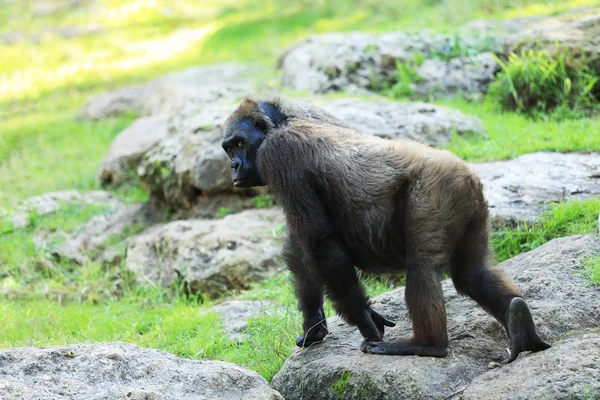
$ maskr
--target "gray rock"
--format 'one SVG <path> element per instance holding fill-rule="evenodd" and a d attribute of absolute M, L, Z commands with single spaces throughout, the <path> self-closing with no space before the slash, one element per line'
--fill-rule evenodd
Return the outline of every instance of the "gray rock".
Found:
<path fill-rule="evenodd" d="M 458 135 L 468 132 L 481 134 L 484 132 L 482 122 L 479 118 L 462 114 L 460 111 L 424 103 L 399 103 L 382 100 L 374 102 L 351 99 L 345 99 L 326 103 L 323 108 L 339 118 L 347 122 L 356 129 L 360 131 L 382 137 L 395 139 L 400 138 L 407 138 L 437 146 L 447 145 L 455 129 Z"/>
<path fill-rule="evenodd" d="M 214 312 L 222 319 L 225 330 L 229 338 L 234 341 L 242 340 L 245 336 L 242 332 L 247 328 L 249 319 L 255 318 L 261 314 L 270 312 L 272 308 L 272 300 L 231 300 L 216 305 L 209 310 Z"/>
<path fill-rule="evenodd" d="M 239 203 L 249 191 L 234 189 L 231 182 L 230 169 L 230 161 L 220 145 L 222 126 L 228 115 L 237 107 L 236 103 L 217 102 L 194 112 L 186 109 L 171 116 L 169 120 L 170 131 L 178 133 L 166 137 L 151 149 L 146 152 L 138 166 L 137 172 L 142 184 L 152 197 L 178 210 L 196 208 L 198 203 L 205 204 L 216 195 L 236 194 Z M 454 130 L 459 134 L 467 132 L 484 133 L 480 118 L 465 115 L 455 110 L 423 103 L 411 103 L 405 104 L 383 100 L 374 102 L 350 99 L 330 101 L 315 97 L 308 100 L 316 105 L 320 105 L 335 116 L 349 123 L 357 129 L 366 133 L 388 138 L 410 138 L 434 145 L 444 145 L 449 143 Z M 204 212 L 204 217 L 211 216 Z"/>
<path fill-rule="evenodd" d="M 364 354 L 358 349 L 362 339 L 358 330 L 343 323 L 337 315 L 328 319 L 330 333 L 321 344 L 305 349 L 295 349 L 271 384 L 289 400 L 304 398 L 334 399 L 343 398 L 395 399 L 402 398 L 445 398 L 464 390 L 473 379 L 484 374 L 504 374 L 514 370 L 515 376 L 529 365 L 536 364 L 541 372 L 542 363 L 564 350 L 559 348 L 548 355 L 544 352 L 523 354 L 513 363 L 488 372 L 488 363 L 504 361 L 507 357 L 506 347 L 508 342 L 503 327 L 470 299 L 458 295 L 450 281 L 443 282 L 447 310 L 450 345 L 448 356 L 442 359 L 416 356 L 393 357 Z M 573 236 L 554 240 L 532 251 L 518 256 L 499 265 L 521 290 L 530 307 L 540 336 L 554 342 L 569 331 L 600 328 L 600 288 L 589 285 L 580 273 L 580 263 L 583 257 L 600 252 L 600 238 L 592 236 Z M 404 287 L 375 297 L 373 307 L 398 325 L 394 328 L 386 329 L 386 339 L 410 335 L 411 327 L 404 301 Z M 545 386 L 551 394 L 557 388 L 565 386 L 561 381 L 545 381 Z M 585 351 L 579 351 L 582 358 L 573 364 L 590 366 Z M 583 369 L 563 374 L 578 373 L 582 382 L 588 370 Z M 583 350 L 592 346 L 582 342 L 578 347 Z M 580 387 L 574 387 L 571 393 L 576 394 Z M 500 386 L 503 380 L 494 384 Z M 518 391 L 511 396 L 518 397 Z"/>
<path fill-rule="evenodd" d="M 121 261 L 124 257 L 125 250 L 130 239 L 126 236 L 130 232 L 142 228 L 150 222 L 150 216 L 146 205 L 134 204 L 106 213 L 92 217 L 78 230 L 72 234 L 66 235 L 63 242 L 49 251 L 56 258 L 82 264 L 90 260 L 100 260 L 107 263 L 115 264 Z M 47 242 L 53 242 L 52 235 Z M 37 245 L 41 245 L 39 239 Z"/>
<path fill-rule="evenodd" d="M 440 93 L 442 94 L 461 93 L 472 99 L 480 98 L 488 89 L 496 74 L 501 68 L 492 53 L 486 52 L 477 55 L 473 57 L 460 57 L 454 58 L 448 61 L 431 59 L 425 60 L 422 65 L 417 68 L 416 72 L 423 80 L 413 84 L 412 89 L 416 95 L 426 98 Z"/>
<path fill-rule="evenodd" d="M 123 206 L 123 202 L 115 197 L 109 192 L 99 190 L 83 193 L 76 190 L 67 190 L 63 191 L 51 192 L 25 199 L 13 212 L 4 211 L 0 214 L 5 214 L 9 215 L 9 219 L 15 228 L 22 228 L 28 225 L 30 221 L 30 215 L 34 213 L 39 216 L 50 214 L 60 210 L 63 206 L 71 204 L 88 205 L 103 205 L 113 209 L 118 209 Z"/>
<path fill-rule="evenodd" d="M 98 179 L 103 186 L 116 186 L 125 182 L 136 176 L 135 172 L 143 154 L 154 146 L 167 136 L 168 132 L 168 118 L 163 116 L 142 117 L 135 121 L 127 128 L 120 133 L 111 144 L 108 153 L 104 158 L 100 166 L 98 174 Z"/>
<path fill-rule="evenodd" d="M 464 392 L 462 398 L 463 400 L 503 399 L 588 399 L 595 398 L 600 392 L 600 333 L 597 329 L 595 332 L 578 332 L 569 335 L 566 339 L 556 343 L 553 347 L 534 357 L 523 358 L 519 363 L 506 365 L 502 368 L 478 376 Z"/>
<path fill-rule="evenodd" d="M 541 152 L 524 155 L 511 160 L 470 164 L 473 169 L 479 174 L 484 184 L 484 191 L 489 203 L 490 213 L 496 226 L 513 225 L 517 222 L 524 220 L 529 222 L 534 220 L 540 212 L 546 209 L 553 203 L 575 199 L 582 200 L 600 195 L 600 154 L 596 153 L 581 154 L 575 153 L 562 154 Z"/>
<path fill-rule="evenodd" d="M 138 235 L 127 250 L 126 267 L 137 275 L 139 282 L 155 282 L 168 286 L 172 285 L 177 279 L 181 279 L 188 284 L 191 290 L 198 291 L 207 296 L 214 297 L 228 290 L 246 288 L 250 282 L 261 280 L 282 269 L 280 236 L 277 232 L 284 222 L 283 213 L 277 208 L 244 211 L 218 220 L 200 220 L 178 221 L 156 226 Z"/>
<path fill-rule="evenodd" d="M 522 29 L 515 33 L 504 36 L 501 40 L 504 47 L 504 54 L 508 55 L 513 52 L 519 53 L 531 49 L 541 50 L 555 55 L 558 49 L 562 51 L 566 48 L 571 55 L 577 59 L 584 57 L 586 63 L 600 72 L 600 9 L 596 8 L 588 11 L 577 17 L 570 16 L 544 19 L 526 29 Z"/>
<path fill-rule="evenodd" d="M 175 400 L 228 399 L 269 400 L 283 399 L 279 393 L 269 387 L 265 379 L 255 372 L 234 364 L 217 361 L 205 361 L 182 359 L 162 351 L 141 348 L 131 344 L 117 342 L 40 348 L 30 347 L 0 350 L 0 398 L 7 400 L 34 399 L 38 400 L 81 399 L 98 400 L 102 399 Z"/>
<path fill-rule="evenodd" d="M 282 55 L 280 61 L 283 85 L 298 90 L 320 93 L 357 87 L 372 89 L 376 89 L 382 84 L 391 84 L 397 77 L 396 63 L 401 62 L 416 66 L 418 57 L 423 57 L 427 61 L 416 70 L 422 79 L 412 84 L 415 94 L 427 97 L 433 94 L 451 94 L 462 93 L 468 96 L 480 94 L 486 90 L 498 68 L 492 57 L 481 53 L 499 48 L 498 44 L 492 39 L 483 35 L 468 36 L 460 38 L 458 44 L 455 37 L 440 35 L 433 36 L 423 33 L 409 35 L 399 32 L 395 32 L 378 35 L 355 32 L 346 34 L 338 33 L 330 33 L 311 37 L 304 41 L 293 46 Z"/>
<path fill-rule="evenodd" d="M 215 64 L 217 65 L 192 67 L 168 74 L 146 84 L 122 89 L 89 98 L 80 112 L 80 118 L 87 119 L 101 119 L 127 112 L 133 112 L 143 115 L 170 114 L 176 112 L 180 112 L 182 108 L 197 109 L 215 102 L 225 100 L 234 100 L 253 90 L 254 86 L 249 82 L 246 76 L 256 70 L 255 66 L 231 64 Z"/>
<path fill-rule="evenodd" d="M 230 193 L 234 192 L 231 180 L 231 172 L 230 161 L 220 145 L 221 135 L 220 129 L 188 135 L 172 135 L 161 141 L 157 146 L 146 152 L 137 168 L 137 174 L 144 188 L 153 197 L 177 209 L 189 209 L 202 197 L 215 195 L 221 193 Z"/>

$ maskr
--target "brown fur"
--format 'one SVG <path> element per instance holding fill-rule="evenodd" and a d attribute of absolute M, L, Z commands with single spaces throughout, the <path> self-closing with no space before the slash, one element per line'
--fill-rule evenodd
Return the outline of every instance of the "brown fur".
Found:
<path fill-rule="evenodd" d="M 258 151 L 257 164 L 260 177 L 280 199 L 286 216 L 289 238 L 285 253 L 289 268 L 294 274 L 296 291 L 305 320 L 305 333 L 319 321 L 315 310 L 322 305 L 324 292 L 331 298 L 337 311 L 350 323 L 356 325 L 368 342 L 378 342 L 383 334 L 382 318 L 371 309 L 354 271 L 354 266 L 369 272 L 382 273 L 405 270 L 407 274 L 406 300 L 413 326 L 413 337 L 382 346 L 376 351 L 364 343 L 363 350 L 391 354 L 445 355 L 447 345 L 446 316 L 440 278 L 441 271 L 449 271 L 458 291 L 473 298 L 505 326 L 507 307 L 511 300 L 521 294 L 497 271 L 490 268 L 491 259 L 488 241 L 490 229 L 488 208 L 478 176 L 460 159 L 448 151 L 435 149 L 412 141 L 392 141 L 359 133 L 319 108 L 294 104 L 281 99 L 263 99 L 247 97 L 226 122 L 225 132 L 243 117 L 249 117 L 266 127 L 267 134 Z M 261 101 L 275 105 L 288 120 L 281 126 L 276 126 L 258 105 Z"/>

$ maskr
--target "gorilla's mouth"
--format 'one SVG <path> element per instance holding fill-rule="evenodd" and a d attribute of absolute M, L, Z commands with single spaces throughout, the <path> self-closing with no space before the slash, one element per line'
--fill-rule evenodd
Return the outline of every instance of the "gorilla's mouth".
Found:
<path fill-rule="evenodd" d="M 234 186 L 238 187 L 239 186 L 243 184 L 244 180 L 245 179 L 234 179 L 233 182 Z"/>

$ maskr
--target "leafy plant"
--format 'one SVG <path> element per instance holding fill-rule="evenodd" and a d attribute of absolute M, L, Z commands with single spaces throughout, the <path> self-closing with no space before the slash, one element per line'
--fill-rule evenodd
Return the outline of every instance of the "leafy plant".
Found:
<path fill-rule="evenodd" d="M 272 206 L 274 203 L 272 199 L 269 195 L 259 195 L 252 198 L 252 205 L 256 208 L 266 208 Z"/>
<path fill-rule="evenodd" d="M 397 70 L 394 82 L 389 89 L 386 94 L 394 98 L 409 97 L 413 96 L 414 94 L 413 84 L 420 82 L 423 80 L 416 70 L 422 59 L 418 58 L 411 62 L 396 62 L 396 66 Z"/>
<path fill-rule="evenodd" d="M 499 104 L 503 110 L 515 111 L 527 114 L 535 118 L 544 117 L 552 111 L 556 111 L 555 117 L 559 119 L 584 116 L 586 111 L 600 104 L 600 78 L 585 64 L 585 60 L 574 60 L 567 50 L 556 49 L 558 54 L 554 57 L 545 52 L 530 50 L 519 55 L 512 53 L 506 62 L 496 58 L 502 70 L 498 75 L 497 79 L 490 87 L 487 97 L 489 101 Z"/>
<path fill-rule="evenodd" d="M 233 211 L 231 208 L 225 207 L 220 207 L 217 212 L 216 217 L 218 218 L 222 218 L 228 215 L 233 213 Z"/>

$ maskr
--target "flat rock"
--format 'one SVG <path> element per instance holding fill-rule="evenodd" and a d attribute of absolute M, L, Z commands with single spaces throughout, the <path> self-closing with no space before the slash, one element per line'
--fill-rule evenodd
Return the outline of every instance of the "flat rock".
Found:
<path fill-rule="evenodd" d="M 458 44 L 455 37 L 445 35 L 409 34 L 394 32 L 377 35 L 366 33 L 354 32 L 352 33 L 330 33 L 313 36 L 289 48 L 280 58 L 283 85 L 293 89 L 318 93 L 341 90 L 348 90 L 355 87 L 373 89 L 393 83 L 397 75 L 396 63 L 399 62 L 417 65 L 416 60 L 423 57 L 426 61 L 415 70 L 421 79 L 412 83 L 412 88 L 415 94 L 425 97 L 432 95 L 461 93 L 467 96 L 484 94 L 499 67 L 492 57 L 484 54 L 499 47 L 495 40 L 484 35 L 475 35 L 460 37 Z M 467 54 L 456 52 L 455 47 L 468 50 Z"/>
<path fill-rule="evenodd" d="M 339 118 L 347 122 L 357 130 L 377 136 L 393 139 L 406 138 L 437 146 L 448 144 L 454 131 L 460 135 L 468 132 L 480 134 L 484 132 L 482 122 L 479 118 L 466 115 L 457 110 L 419 102 L 401 103 L 382 100 L 378 101 L 363 101 L 355 99 L 344 99 L 326 103 L 323 108 Z"/>
<path fill-rule="evenodd" d="M 136 177 L 136 169 L 144 153 L 152 148 L 168 135 L 168 118 L 165 116 L 153 116 L 139 118 L 117 136 L 112 143 L 107 154 L 104 158 L 100 166 L 98 174 L 98 179 L 102 186 L 116 186 L 132 179 Z"/>
<path fill-rule="evenodd" d="M 462 395 L 462 399 L 466 400 L 501 399 L 511 400 L 516 398 L 525 399 L 539 399 L 544 398 L 555 399 L 594 398 L 600 393 L 600 332 L 596 330 L 591 332 L 573 332 L 565 339 L 555 343 L 553 347 L 534 357 L 523 358 L 518 364 L 510 364 L 498 369 L 483 374 L 474 379 Z"/>
<path fill-rule="evenodd" d="M 190 289 L 201 293 L 210 297 L 214 297 L 229 290 L 247 288 L 250 282 L 264 279 L 283 268 L 279 229 L 284 225 L 284 217 L 280 209 L 274 207 L 268 209 L 248 210 L 216 220 L 199 220 L 177 221 L 155 226 L 137 236 L 127 250 L 126 267 L 137 275 L 139 282 L 154 282 L 170 287 L 178 278 L 187 283 Z"/>
<path fill-rule="evenodd" d="M 506 35 L 500 39 L 504 47 L 503 54 L 508 55 L 513 52 L 518 53 L 532 49 L 544 51 L 554 55 L 558 50 L 562 51 L 566 49 L 575 59 L 584 58 L 586 63 L 593 67 L 596 71 L 600 71 L 600 7 L 584 11 L 578 16 L 567 15 L 544 19 L 535 24 L 511 34 Z"/>
<path fill-rule="evenodd" d="M 99 190 L 83 193 L 76 190 L 67 190 L 63 191 L 50 192 L 40 195 L 31 197 L 24 200 L 19 204 L 13 212 L 4 211 L 0 210 L 0 216 L 5 213 L 15 228 L 22 228 L 28 225 L 30 221 L 30 216 L 32 213 L 40 216 L 50 214 L 55 212 L 67 205 L 99 205 L 106 206 L 112 209 L 119 209 L 123 207 L 124 203 L 110 193 L 106 191 Z"/>
<path fill-rule="evenodd" d="M 100 260 L 105 263 L 116 264 L 124 258 L 125 250 L 130 239 L 127 233 L 137 230 L 142 229 L 150 222 L 149 207 L 142 204 L 132 204 L 117 210 L 113 210 L 91 218 L 79 229 L 73 233 L 67 234 L 57 233 L 65 238 L 60 244 L 50 249 L 50 253 L 56 258 L 80 264 L 93 260 Z M 48 242 L 53 242 L 51 235 Z M 40 245 L 40 240 L 36 242 Z"/>
<path fill-rule="evenodd" d="M 0 398 L 7 400 L 23 400 L 27 399 L 48 400 L 87 399 L 91 400 L 110 399 L 164 400 L 173 399 L 224 399 L 272 400 L 283 399 L 258 373 L 234 364 L 218 361 L 205 361 L 182 359 L 163 351 L 141 348 L 131 344 L 116 342 L 40 348 L 30 347 L 0 350 Z"/>
<path fill-rule="evenodd" d="M 571 200 L 582 200 L 600 195 L 600 154 L 596 153 L 583 154 L 573 153 L 566 154 L 541 152 L 524 155 L 511 160 L 470 164 L 473 169 L 479 174 L 484 184 L 484 191 L 489 203 L 490 213 L 496 226 L 511 225 L 524 220 L 529 222 L 535 220 L 539 213 L 549 208 L 552 203 Z"/>
<path fill-rule="evenodd" d="M 271 310 L 273 301 L 269 300 L 230 300 L 217 304 L 209 310 L 216 313 L 221 318 L 226 332 L 229 338 L 235 342 L 244 338 L 243 331 L 247 328 L 249 320 L 258 316 Z"/>
<path fill-rule="evenodd" d="M 80 112 L 80 118 L 93 120 L 106 118 L 128 112 L 134 112 L 141 115 L 154 115 L 161 114 L 168 115 L 179 110 L 183 107 L 199 107 L 225 99 L 234 100 L 243 96 L 254 89 L 254 85 L 247 79 L 247 75 L 257 70 L 256 66 L 233 64 L 214 64 L 216 65 L 192 67 L 165 75 L 144 85 L 134 86 L 95 96 L 88 99 Z"/>
<path fill-rule="evenodd" d="M 343 398 L 394 399 L 403 398 L 446 398 L 468 387 L 472 380 L 487 373 L 489 362 L 503 363 L 492 373 L 526 376 L 532 372 L 527 369 L 535 364 L 543 376 L 541 364 L 565 349 L 560 345 L 550 353 L 543 352 L 523 354 L 510 365 L 505 365 L 508 341 L 502 326 L 470 299 L 459 295 L 447 279 L 443 284 L 447 310 L 450 345 L 448 357 L 442 358 L 410 356 L 402 357 L 380 356 L 361 353 L 359 348 L 362 338 L 358 330 L 347 325 L 337 316 L 328 319 L 330 333 L 322 343 L 307 349 L 295 349 L 271 384 L 288 400 L 304 398 L 336 399 Z M 527 300 L 541 337 L 553 342 L 570 331 L 600 328 L 600 288 L 591 286 L 580 273 L 580 263 L 583 257 L 600 252 L 600 238 L 592 236 L 573 236 L 554 240 L 530 252 L 522 254 L 499 265 L 515 283 Z M 404 287 L 374 298 L 373 308 L 398 324 L 395 328 L 386 329 L 386 339 L 410 335 L 411 327 L 404 301 Z M 573 354 L 568 364 L 589 366 L 576 371 L 567 371 L 569 365 L 553 366 L 561 369 L 564 377 L 576 373 L 582 382 L 590 370 L 585 349 L 597 345 L 583 342 L 575 346 L 582 350 Z M 566 386 L 561 381 L 547 380 L 544 384 L 549 393 L 554 393 L 554 388 Z M 511 387 L 501 380 L 492 380 L 499 387 L 504 384 L 505 392 Z M 576 395 L 580 387 L 573 387 L 569 393 Z M 512 398 L 519 398 L 519 392 L 513 392 Z M 551 372 L 558 377 L 559 373 Z"/>
<path fill-rule="evenodd" d="M 253 192 L 246 190 L 234 189 L 231 182 L 230 161 L 220 144 L 223 124 L 238 103 L 217 102 L 194 110 L 185 108 L 169 117 L 168 126 L 171 133 L 144 153 L 137 166 L 137 174 L 143 186 L 151 196 L 177 210 L 198 209 L 197 203 L 206 204 L 212 197 L 235 194 L 242 204 L 244 196 Z M 456 110 L 423 103 L 401 103 L 384 100 L 368 101 L 349 99 L 331 101 L 313 96 L 308 101 L 325 109 L 337 117 L 349 123 L 359 131 L 387 138 L 409 138 L 439 146 L 448 144 L 453 133 L 462 134 L 466 132 L 483 133 L 482 123 L 479 118 L 462 114 Z M 202 217 L 215 216 L 212 207 Z"/>

